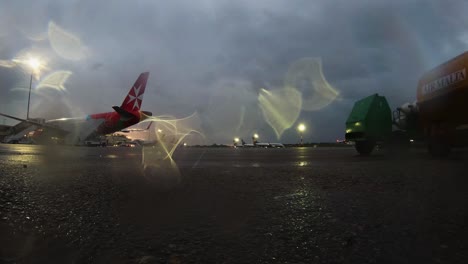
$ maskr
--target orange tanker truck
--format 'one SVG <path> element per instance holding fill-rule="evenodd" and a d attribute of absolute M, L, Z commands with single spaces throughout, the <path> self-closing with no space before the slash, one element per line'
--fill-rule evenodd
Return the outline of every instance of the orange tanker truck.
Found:
<path fill-rule="evenodd" d="M 417 89 L 417 101 L 411 104 L 405 104 L 398 108 L 392 113 L 385 97 L 374 94 L 356 102 L 346 122 L 346 140 L 355 142 L 356 150 L 362 155 L 369 155 L 376 145 L 383 145 L 389 148 L 408 148 L 410 140 L 426 142 L 431 154 L 438 156 L 447 155 L 452 147 L 468 146 L 468 81 L 467 77 L 468 61 L 468 51 L 425 73 L 419 81 Z"/>

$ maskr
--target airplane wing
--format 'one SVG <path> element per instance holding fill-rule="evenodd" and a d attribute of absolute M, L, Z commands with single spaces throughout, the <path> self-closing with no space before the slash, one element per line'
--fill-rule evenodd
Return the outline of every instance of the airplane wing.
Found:
<path fill-rule="evenodd" d="M 32 126 L 36 126 L 42 128 L 46 131 L 46 136 L 56 136 L 64 139 L 66 144 L 76 144 L 82 142 L 92 134 L 94 133 L 98 126 L 102 124 L 106 120 L 102 119 L 71 118 L 65 118 L 47 121 L 46 123 L 42 123 L 31 120 L 24 119 L 1 113 L 0 112 L 0 116 L 2 116 L 26 123 L 30 124 Z"/>
<path fill-rule="evenodd" d="M 32 121 L 24 119 L 23 119 L 9 115 L 1 113 L 0 114 L 0 115 L 5 117 L 19 121 L 31 123 L 33 125 L 37 125 L 40 123 Z"/>
<path fill-rule="evenodd" d="M 2 116 L 15 120 L 30 124 L 36 126 L 53 130 L 61 134 L 61 135 L 68 134 L 68 131 L 62 129 L 58 127 L 52 126 L 45 123 L 43 123 L 37 122 L 33 120 L 28 120 L 16 117 L 2 113 L 0 113 L 0 116 Z"/>
<path fill-rule="evenodd" d="M 67 131 L 67 135 L 65 135 L 64 140 L 66 144 L 79 144 L 83 142 L 94 133 L 99 126 L 106 120 L 104 119 L 98 119 L 76 118 L 60 118 L 62 119 L 50 120 L 46 122 L 52 123 L 56 126 L 65 131 Z"/>

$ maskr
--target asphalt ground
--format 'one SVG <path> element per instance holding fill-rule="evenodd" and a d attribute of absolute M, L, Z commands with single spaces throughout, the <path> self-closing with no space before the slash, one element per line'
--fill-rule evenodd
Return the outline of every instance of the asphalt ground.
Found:
<path fill-rule="evenodd" d="M 389 154 L 382 150 L 369 157 L 359 157 L 352 148 L 227 149 L 221 148 L 178 148 L 171 161 L 157 148 L 123 148 L 51 147 L 1 144 L 0 149 L 0 263 L 468 263 L 468 196 L 467 151 L 459 151 L 444 159 L 432 158 L 422 150 L 413 150 L 404 154 Z"/>

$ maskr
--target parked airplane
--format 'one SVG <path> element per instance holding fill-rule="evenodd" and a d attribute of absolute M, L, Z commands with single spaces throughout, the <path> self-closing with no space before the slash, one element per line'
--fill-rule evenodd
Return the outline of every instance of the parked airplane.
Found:
<path fill-rule="evenodd" d="M 285 146 L 281 143 L 270 143 L 270 146 L 274 148 L 285 148 Z"/>
<path fill-rule="evenodd" d="M 255 144 L 256 147 L 267 148 L 284 148 L 285 146 L 281 143 L 260 143 L 260 142 Z"/>
<path fill-rule="evenodd" d="M 247 148 L 251 147 L 264 148 L 284 148 L 285 146 L 281 143 L 269 143 L 257 142 L 254 144 L 247 144 L 244 142 L 245 143 L 238 147 L 243 147 Z"/>
<path fill-rule="evenodd" d="M 121 130 L 120 132 L 126 133 L 139 132 L 149 131 L 150 128 L 153 122 L 154 121 L 151 121 L 146 128 L 147 129 L 141 128 L 129 128 Z"/>
<path fill-rule="evenodd" d="M 157 138 L 155 129 L 150 129 L 153 123 L 151 120 L 146 128 L 128 128 L 115 133 L 113 134 L 119 135 L 123 135 L 127 137 L 132 142 L 136 143 L 140 145 L 153 144 L 156 142 L 156 138 Z"/>
<path fill-rule="evenodd" d="M 91 137 L 108 134 L 118 131 L 138 123 L 143 120 L 152 115 L 152 113 L 147 111 L 140 111 L 147 80 L 150 72 L 140 73 L 140 75 L 126 96 L 121 106 L 113 106 L 114 112 L 109 112 L 93 114 L 77 118 L 63 118 L 43 121 L 38 123 L 37 119 L 24 119 L 1 113 L 0 115 L 6 117 L 23 122 L 35 127 L 33 131 L 28 131 L 36 141 L 46 141 L 52 137 L 57 138 L 63 138 L 64 142 L 68 144 L 78 144 Z"/>

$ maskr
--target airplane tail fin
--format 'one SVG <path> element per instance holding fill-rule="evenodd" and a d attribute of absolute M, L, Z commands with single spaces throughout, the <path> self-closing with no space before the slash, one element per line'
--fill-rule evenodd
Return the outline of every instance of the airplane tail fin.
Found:
<path fill-rule="evenodd" d="M 135 111 L 140 110 L 147 81 L 149 74 L 149 72 L 145 72 L 140 74 L 140 75 L 122 103 L 121 108 L 127 111 Z"/>

